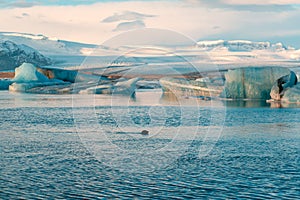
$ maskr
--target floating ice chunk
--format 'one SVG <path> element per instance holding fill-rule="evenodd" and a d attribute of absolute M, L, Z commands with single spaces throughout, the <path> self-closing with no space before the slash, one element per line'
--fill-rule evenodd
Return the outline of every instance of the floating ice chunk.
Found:
<path fill-rule="evenodd" d="M 96 86 L 88 88 L 84 90 L 82 90 L 78 93 L 83 94 L 111 94 L 113 89 L 113 85 L 98 85 L 100 86 Z"/>
<path fill-rule="evenodd" d="M 287 89 L 291 87 L 292 87 L 297 84 L 297 77 L 296 75 L 292 70 L 289 75 L 284 76 L 278 79 L 273 86 L 271 90 L 270 95 L 272 99 L 277 100 L 279 101 L 284 94 Z"/>
<path fill-rule="evenodd" d="M 133 78 L 126 81 L 118 82 L 114 85 L 114 88 L 112 92 L 114 94 L 126 94 L 131 95 L 135 93 L 136 85 L 136 83 L 141 79 L 137 77 L 138 78 Z"/>
<path fill-rule="evenodd" d="M 34 87 L 25 91 L 28 93 L 45 94 L 69 94 L 73 93 L 72 86 L 72 84 L 68 82 L 62 82 L 64 83 L 59 83 L 55 84 L 55 83 L 44 84 L 41 86 Z"/>
<path fill-rule="evenodd" d="M 152 89 L 161 88 L 160 83 L 159 85 L 159 81 L 153 80 L 149 81 L 151 80 L 141 80 L 136 83 L 136 87 L 139 89 Z"/>
<path fill-rule="evenodd" d="M 15 77 L 11 80 L 14 82 L 20 83 L 33 82 L 49 82 L 49 79 L 43 74 L 37 71 L 37 68 L 33 65 L 29 63 L 23 63 L 23 64 L 15 69 Z"/>
<path fill-rule="evenodd" d="M 298 84 L 291 88 L 290 88 L 286 91 L 281 99 L 281 101 L 289 103 L 300 103 L 300 85 L 298 82 Z"/>
<path fill-rule="evenodd" d="M 15 69 L 15 77 L 10 81 L 13 82 L 8 88 L 10 91 L 19 92 L 29 92 L 32 88 L 49 86 L 56 85 L 67 84 L 64 81 L 56 79 L 50 79 L 45 75 L 37 70 L 37 68 L 33 65 L 29 63 L 23 63 L 22 65 Z"/>
<path fill-rule="evenodd" d="M 57 81 L 54 81 L 50 82 L 30 82 L 18 83 L 14 83 L 9 86 L 9 91 L 18 92 L 31 92 L 29 91 L 33 88 L 40 87 L 51 86 L 55 85 L 68 84 L 65 82 Z M 43 93 L 42 90 L 41 93 Z"/>
<path fill-rule="evenodd" d="M 205 77 L 203 78 L 199 78 L 194 81 L 196 81 L 204 83 L 211 83 L 211 81 L 209 77 Z"/>
<path fill-rule="evenodd" d="M 133 95 L 135 92 L 136 87 L 136 83 L 141 79 L 139 78 L 131 78 L 133 79 L 126 80 L 120 79 L 123 80 L 118 82 L 114 85 L 110 84 L 106 84 L 90 87 L 79 92 L 81 94 L 116 94 L 129 95 Z"/>
<path fill-rule="evenodd" d="M 75 70 L 58 69 L 52 68 L 53 69 L 40 68 L 39 71 L 51 79 L 57 79 L 74 83 L 77 82 L 87 82 L 92 81 L 97 82 L 104 79 L 104 77 L 88 74 L 82 73 Z"/>
<path fill-rule="evenodd" d="M 167 93 L 171 92 L 172 93 L 177 93 L 183 96 L 196 96 L 200 97 L 200 96 L 208 100 L 209 98 L 214 97 L 219 97 L 219 96 L 223 89 L 223 86 L 220 86 L 213 83 L 202 82 L 202 81 L 191 80 L 180 78 L 175 78 L 165 77 L 161 79 L 160 78 L 159 82 L 164 92 Z"/>
<path fill-rule="evenodd" d="M 222 92 L 221 97 L 237 99 L 266 99 L 264 100 L 270 99 L 270 95 L 271 89 L 274 84 L 280 77 L 285 76 L 290 74 L 290 70 L 286 68 L 280 67 L 249 67 L 245 68 L 240 68 L 228 71 L 225 75 L 225 79 L 226 79 L 224 91 Z"/>

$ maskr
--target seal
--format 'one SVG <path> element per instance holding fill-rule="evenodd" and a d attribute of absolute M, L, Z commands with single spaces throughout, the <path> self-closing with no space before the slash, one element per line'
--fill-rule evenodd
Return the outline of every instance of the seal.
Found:
<path fill-rule="evenodd" d="M 141 133 L 143 135 L 149 135 L 149 131 L 147 130 L 142 130 Z"/>

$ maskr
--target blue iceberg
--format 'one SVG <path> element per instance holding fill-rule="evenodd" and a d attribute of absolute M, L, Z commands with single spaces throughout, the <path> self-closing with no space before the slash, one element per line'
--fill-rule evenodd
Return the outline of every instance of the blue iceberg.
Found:
<path fill-rule="evenodd" d="M 228 71 L 225 75 L 226 80 L 224 89 L 220 97 L 235 99 L 262 99 L 266 100 L 271 98 L 270 93 L 273 86 L 276 81 L 281 77 L 290 75 L 291 71 L 289 69 L 282 67 L 248 67 L 244 68 L 240 68 Z"/>

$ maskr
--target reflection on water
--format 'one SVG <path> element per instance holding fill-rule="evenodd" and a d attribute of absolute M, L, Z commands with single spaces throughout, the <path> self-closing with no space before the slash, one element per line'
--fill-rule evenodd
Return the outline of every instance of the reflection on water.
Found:
<path fill-rule="evenodd" d="M 270 107 L 270 104 L 268 103 L 264 100 L 224 100 L 223 102 L 225 106 L 232 107 L 239 107 L 244 108 L 242 107 L 249 108 L 253 108 L 266 107 Z"/>
<path fill-rule="evenodd" d="M 250 108 L 260 108 L 264 107 L 279 108 L 300 108 L 300 104 L 295 103 L 275 102 L 267 102 L 264 100 L 229 100 L 219 99 L 205 100 L 202 98 L 190 96 L 184 96 L 177 94 L 176 95 L 170 92 L 163 92 L 159 89 L 154 89 L 152 90 L 138 90 L 134 96 L 111 95 L 47 95 L 19 93 L 10 93 L 6 91 L 0 91 L 0 95 L 1 107 L 7 108 L 10 107 L 54 107 L 58 106 L 63 107 L 70 107 L 74 106 L 73 101 L 78 102 L 77 104 L 87 106 L 110 105 L 196 105 L 202 107 L 223 107 Z"/>
<path fill-rule="evenodd" d="M 223 100 L 224 106 L 231 107 L 250 108 L 260 108 L 264 107 L 277 108 L 300 108 L 300 104 L 295 103 L 277 102 L 268 102 L 265 100 Z"/>
<path fill-rule="evenodd" d="M 160 99 L 162 103 L 163 102 L 170 102 L 179 104 L 178 95 L 177 97 L 174 93 L 168 92 L 163 92 Z"/>
<path fill-rule="evenodd" d="M 182 95 L 178 93 L 175 94 L 171 92 L 163 92 L 161 96 L 160 95 L 160 100 L 159 102 L 163 105 L 175 105 L 190 106 L 209 107 L 224 107 L 224 104 L 219 100 L 205 100 L 205 99 L 194 96 L 190 96 Z"/>
<path fill-rule="evenodd" d="M 265 107 L 274 108 L 300 108 L 300 104 L 295 103 L 277 102 L 268 102 L 265 100 L 252 100 L 248 99 L 244 100 L 236 100 L 228 99 L 230 100 L 212 98 L 214 99 L 210 100 L 206 100 L 202 97 L 189 96 L 185 96 L 180 94 L 175 94 L 171 92 L 164 92 L 161 96 L 160 101 L 161 103 L 166 104 L 183 105 L 194 104 L 198 104 L 199 106 L 210 107 L 212 106 L 212 102 L 213 102 L 213 106 L 218 106 L 216 105 L 228 107 L 245 108 L 261 108 Z"/>
<path fill-rule="evenodd" d="M 273 108 L 300 108 L 300 103 L 295 103 L 279 102 L 270 102 L 270 107 Z"/>

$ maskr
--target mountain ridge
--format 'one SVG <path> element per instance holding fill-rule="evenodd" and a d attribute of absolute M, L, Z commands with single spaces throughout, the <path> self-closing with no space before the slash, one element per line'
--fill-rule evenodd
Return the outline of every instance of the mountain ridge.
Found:
<path fill-rule="evenodd" d="M 83 55 L 82 50 L 85 49 L 92 49 L 98 46 L 94 44 L 87 44 L 83 43 L 64 40 L 61 40 L 55 37 L 48 37 L 41 34 L 20 33 L 16 32 L 0 32 L 0 39 L 4 40 L 8 40 L 13 42 L 17 44 L 24 44 L 33 48 L 37 50 L 41 53 L 48 56 L 53 55 Z"/>
<path fill-rule="evenodd" d="M 9 70 L 13 69 L 18 66 L 24 62 L 28 62 L 36 65 L 37 66 L 42 66 L 49 65 L 52 63 L 50 58 L 46 57 L 36 50 L 24 44 L 17 44 L 11 41 L 7 40 L 0 40 L 0 70 Z"/>
<path fill-rule="evenodd" d="M 201 41 L 197 41 L 197 47 L 202 48 L 209 50 L 217 48 L 226 48 L 230 51 L 241 51 L 262 50 L 271 50 L 275 51 L 290 50 L 295 50 L 295 48 L 288 46 L 288 47 L 281 43 L 280 42 L 276 43 L 272 43 L 268 41 L 264 41 L 260 42 L 245 40 L 205 40 Z"/>

